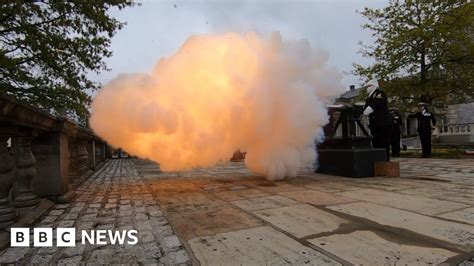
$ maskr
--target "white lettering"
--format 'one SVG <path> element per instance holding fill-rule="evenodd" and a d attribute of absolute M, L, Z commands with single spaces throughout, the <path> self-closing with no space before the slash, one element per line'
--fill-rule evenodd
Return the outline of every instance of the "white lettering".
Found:
<path fill-rule="evenodd" d="M 12 247 L 28 247 L 30 243 L 30 232 L 29 228 L 11 228 L 10 242 Z"/>
<path fill-rule="evenodd" d="M 107 234 L 107 230 L 96 230 L 96 244 L 103 245 L 107 244 L 106 240 Z"/>
<path fill-rule="evenodd" d="M 82 230 L 82 243 L 83 245 L 86 244 L 86 239 L 88 240 L 89 244 L 95 244 L 94 237 L 94 230 L 91 231 L 89 235 L 87 231 Z"/>
<path fill-rule="evenodd" d="M 127 232 L 126 230 L 120 231 L 115 231 L 109 230 L 108 232 L 111 245 L 112 244 L 116 244 L 117 241 L 120 245 L 123 245 Z"/>
<path fill-rule="evenodd" d="M 138 239 L 137 234 L 138 234 L 137 230 L 131 230 L 127 232 L 127 235 L 130 240 L 127 243 L 127 244 L 132 245 L 134 245 L 138 243 Z"/>
<path fill-rule="evenodd" d="M 76 242 L 76 238 L 75 240 L 76 234 L 76 229 L 74 228 L 57 228 L 56 230 L 56 234 L 57 246 L 60 247 L 71 247 L 75 246 Z"/>
<path fill-rule="evenodd" d="M 53 246 L 53 229 L 51 228 L 34 228 L 34 238 L 33 245 L 36 246 L 45 247 L 49 247 Z"/>

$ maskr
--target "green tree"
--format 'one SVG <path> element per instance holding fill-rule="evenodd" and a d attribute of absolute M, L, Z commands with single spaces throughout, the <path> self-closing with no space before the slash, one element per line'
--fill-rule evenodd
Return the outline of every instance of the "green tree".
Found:
<path fill-rule="evenodd" d="M 112 37 L 124 24 L 111 17 L 107 10 L 111 8 L 122 9 L 133 4 L 128 0 L 98 1 L 78 1 L 49 1 L 49 3 L 37 2 L 12 1 L 0 4 L 0 90 L 54 114 L 64 115 L 84 123 L 88 115 L 88 107 L 91 101 L 89 93 L 97 89 L 99 84 L 87 78 L 87 74 L 92 72 L 99 73 L 107 68 L 103 58 L 112 56 L 112 52 L 108 49 Z"/>
<path fill-rule="evenodd" d="M 464 0 L 437 0 L 433 1 L 425 0 L 401 1 L 393 0 L 387 7 L 380 9 L 366 8 L 360 13 L 369 21 L 361 27 L 371 31 L 375 41 L 373 45 L 366 45 L 361 43 L 361 52 L 363 56 L 373 59 L 374 63 L 368 66 L 354 64 L 354 72 L 366 79 L 377 78 L 395 104 L 402 106 L 412 105 L 421 100 L 426 102 L 433 103 L 470 100 L 474 98 L 474 3 Z"/>

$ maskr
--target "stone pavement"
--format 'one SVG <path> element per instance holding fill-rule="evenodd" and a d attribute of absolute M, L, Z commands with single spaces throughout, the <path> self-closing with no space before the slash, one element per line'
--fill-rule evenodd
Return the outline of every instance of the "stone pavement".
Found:
<path fill-rule="evenodd" d="M 384 178 L 380 177 L 355 179 L 315 174 L 309 168 L 297 177 L 272 183 L 249 173 L 242 163 L 227 163 L 211 168 L 202 168 L 180 173 L 160 173 L 158 165 L 142 160 L 109 160 L 104 167 L 80 187 L 79 195 L 72 203 L 57 206 L 35 226 L 120 229 L 136 228 L 139 232 L 139 244 L 132 246 L 77 246 L 73 248 L 8 248 L 0 254 L 0 262 L 87 263 L 138 263 L 224 265 L 287 264 L 337 265 L 346 264 L 386 265 L 429 264 L 474 265 L 474 160 L 400 159 L 402 177 L 398 178 Z"/>

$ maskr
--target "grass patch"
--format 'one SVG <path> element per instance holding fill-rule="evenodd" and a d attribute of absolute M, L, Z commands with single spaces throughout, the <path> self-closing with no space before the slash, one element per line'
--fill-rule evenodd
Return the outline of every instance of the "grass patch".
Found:
<path fill-rule="evenodd" d="M 464 158 L 469 157 L 466 153 L 464 149 L 450 148 L 433 148 L 432 151 L 432 158 Z M 421 157 L 422 155 L 421 149 L 417 150 L 413 150 L 401 151 L 400 155 L 401 157 L 414 158 Z"/>

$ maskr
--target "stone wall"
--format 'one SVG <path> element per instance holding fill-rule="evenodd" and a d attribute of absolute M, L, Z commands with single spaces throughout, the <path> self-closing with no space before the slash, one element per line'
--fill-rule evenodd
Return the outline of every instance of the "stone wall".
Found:
<path fill-rule="evenodd" d="M 73 197 L 74 193 L 71 187 L 87 177 L 106 157 L 106 144 L 87 129 L 81 127 L 66 118 L 53 116 L 33 107 L 20 102 L 4 94 L 0 94 L 0 228 L 4 228 L 14 222 L 18 214 L 25 213 L 37 206 L 40 198 L 46 198 L 58 202 L 67 202 Z M 102 148 L 98 150 L 94 148 L 98 146 Z"/>
<path fill-rule="evenodd" d="M 458 105 L 458 123 L 473 124 L 474 122 L 474 101 L 473 103 L 463 104 Z"/>
<path fill-rule="evenodd" d="M 442 109 L 437 109 L 436 112 L 439 117 L 439 123 L 452 125 L 453 124 L 470 124 L 474 123 L 474 102 L 470 103 L 464 104 L 456 104 L 448 105 Z"/>

